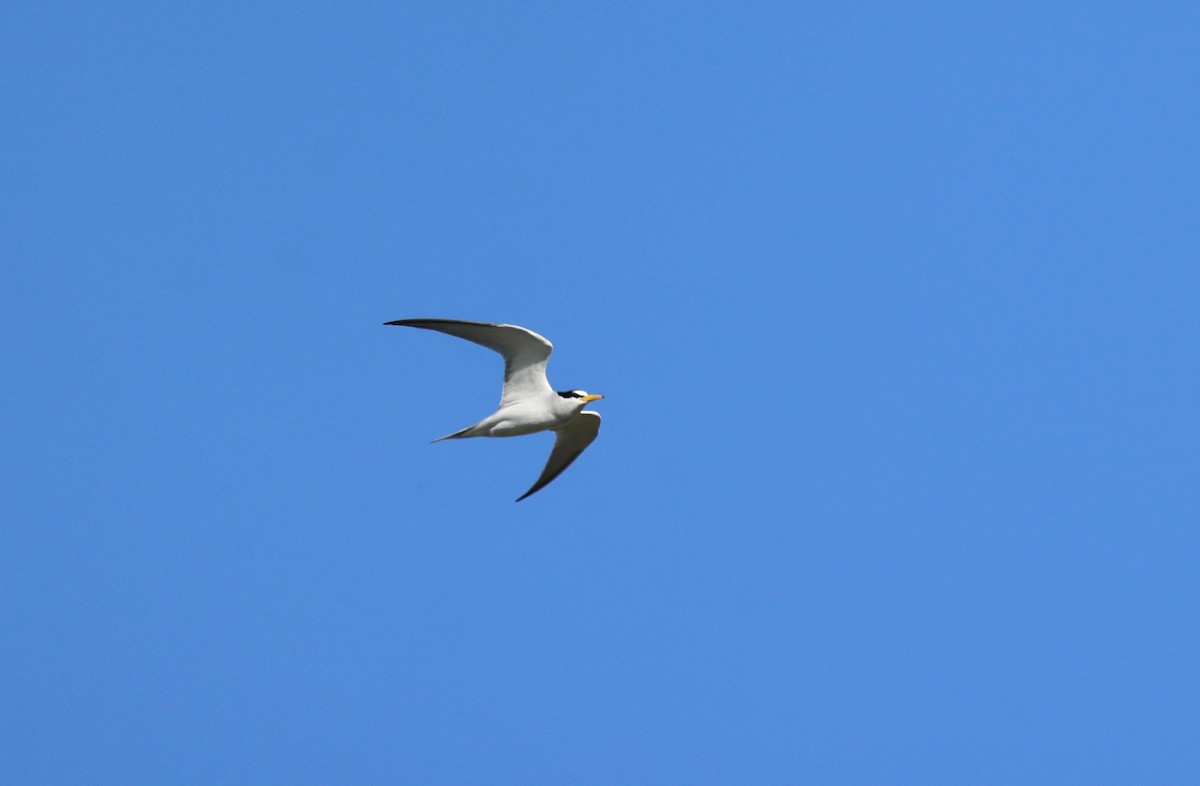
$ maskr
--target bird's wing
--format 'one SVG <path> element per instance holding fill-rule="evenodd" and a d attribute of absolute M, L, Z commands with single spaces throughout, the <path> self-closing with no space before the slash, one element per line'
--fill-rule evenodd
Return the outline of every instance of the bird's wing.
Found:
<path fill-rule="evenodd" d="M 518 502 L 535 493 L 547 485 L 570 466 L 573 461 L 596 439 L 601 421 L 600 413 L 592 411 L 583 411 L 565 426 L 556 430 L 556 440 L 548 460 L 540 476 L 530 489 L 517 499 Z"/>
<path fill-rule="evenodd" d="M 387 325 L 407 326 L 441 332 L 470 341 L 498 352 L 505 359 L 505 368 L 501 407 L 535 395 L 553 393 L 544 371 L 552 349 L 551 343 L 540 335 L 520 326 L 500 324 L 439 319 L 408 319 L 386 322 Z"/>

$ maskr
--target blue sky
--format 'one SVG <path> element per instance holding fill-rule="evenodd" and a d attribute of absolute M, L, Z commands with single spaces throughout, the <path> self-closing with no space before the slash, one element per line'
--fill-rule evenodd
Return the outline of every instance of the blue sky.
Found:
<path fill-rule="evenodd" d="M 116 4 L 11 3 L 0 13 L 2 328 L 0 602 L 0 779 L 7 783 L 1179 783 L 1200 769 L 1200 617 L 1197 383 L 1200 14 L 1192 4 L 671 4 Z M 551 383 L 605 394 L 601 437 L 561 479 L 518 505 L 549 451 L 550 437 L 427 443 L 490 412 L 502 369 L 491 352 L 448 337 L 381 325 L 408 316 L 522 323 L 554 341 Z"/>

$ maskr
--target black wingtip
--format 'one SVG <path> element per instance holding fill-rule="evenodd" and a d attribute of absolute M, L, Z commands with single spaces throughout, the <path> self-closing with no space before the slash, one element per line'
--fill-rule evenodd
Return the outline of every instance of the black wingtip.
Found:
<path fill-rule="evenodd" d="M 519 502 L 531 496 L 549 484 L 548 483 L 536 483 L 522 495 L 515 500 L 515 502 Z"/>

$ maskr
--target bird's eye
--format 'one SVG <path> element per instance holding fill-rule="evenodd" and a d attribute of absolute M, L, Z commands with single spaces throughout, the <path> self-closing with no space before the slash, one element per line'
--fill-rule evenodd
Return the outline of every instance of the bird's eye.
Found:
<path fill-rule="evenodd" d="M 557 395 L 564 398 L 577 398 L 582 397 L 578 391 L 557 391 Z"/>

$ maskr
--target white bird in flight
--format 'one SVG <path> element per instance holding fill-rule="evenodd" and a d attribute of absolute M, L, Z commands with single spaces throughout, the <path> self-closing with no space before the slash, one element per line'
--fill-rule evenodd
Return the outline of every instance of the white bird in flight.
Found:
<path fill-rule="evenodd" d="M 604 397 L 579 390 L 555 391 L 547 380 L 546 367 L 553 345 L 542 336 L 526 328 L 514 325 L 440 319 L 406 319 L 384 323 L 441 332 L 467 340 L 496 351 L 504 357 L 505 367 L 501 400 L 497 411 L 475 424 L 433 441 L 474 437 L 510 437 L 550 430 L 555 432 L 556 439 L 547 463 L 533 486 L 515 501 L 520 501 L 540 490 L 556 478 L 596 439 L 601 421 L 600 413 L 582 409 L 586 404 Z"/>

